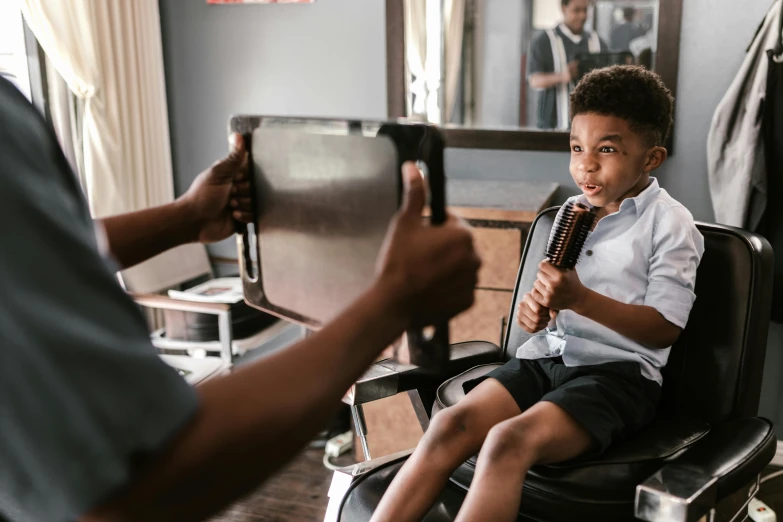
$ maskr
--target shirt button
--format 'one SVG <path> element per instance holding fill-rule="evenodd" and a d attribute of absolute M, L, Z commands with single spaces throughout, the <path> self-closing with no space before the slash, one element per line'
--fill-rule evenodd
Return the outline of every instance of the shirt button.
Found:
<path fill-rule="evenodd" d="M 587 250 L 586 253 L 587 256 L 591 256 L 593 255 L 593 251 L 591 250 Z"/>

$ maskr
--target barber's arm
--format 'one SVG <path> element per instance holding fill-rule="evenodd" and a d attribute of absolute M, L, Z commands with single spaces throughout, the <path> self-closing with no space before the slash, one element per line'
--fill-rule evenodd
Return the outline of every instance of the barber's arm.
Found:
<path fill-rule="evenodd" d="M 557 86 L 561 84 L 571 82 L 578 74 L 578 61 L 573 61 L 568 64 L 568 68 L 561 73 L 547 72 L 538 72 L 534 73 L 529 76 L 529 83 L 532 88 L 540 90 L 546 89 Z"/>
<path fill-rule="evenodd" d="M 389 230 L 380 259 L 376 283 L 347 310 L 319 332 L 296 345 L 199 387 L 200 410 L 193 420 L 165 450 L 149 457 L 127 486 L 84 517 L 83 521 L 124 520 L 202 520 L 247 493 L 296 455 L 333 415 L 343 394 L 385 347 L 389 346 L 406 328 L 434 324 L 471 307 L 479 264 L 470 233 L 452 215 L 442 227 L 423 226 L 420 218 L 425 201 L 424 182 L 413 165 L 405 164 L 406 195 L 404 205 Z"/>
<path fill-rule="evenodd" d="M 123 268 L 132 266 L 174 247 L 191 242 L 209 243 L 225 239 L 234 233 L 234 219 L 247 223 L 251 220 L 249 182 L 247 178 L 247 159 L 242 140 L 237 137 L 233 140 L 233 151 L 224 159 L 215 163 L 196 178 L 187 192 L 175 201 L 171 203 L 139 211 L 108 217 L 102 220 L 112 255 Z"/>

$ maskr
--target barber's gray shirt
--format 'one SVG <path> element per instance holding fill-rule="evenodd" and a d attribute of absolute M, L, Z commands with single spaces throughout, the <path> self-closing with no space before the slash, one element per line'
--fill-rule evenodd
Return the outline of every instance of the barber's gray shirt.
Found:
<path fill-rule="evenodd" d="M 527 72 L 528 82 L 530 76 L 537 73 L 550 73 L 561 72 L 555 70 L 555 60 L 551 43 L 546 32 L 542 31 L 531 41 L 527 64 Z M 558 128 L 557 99 L 557 90 L 555 86 L 547 89 L 538 90 L 537 119 L 537 128 L 552 129 Z M 589 40 L 591 32 L 586 31 L 583 35 L 577 36 L 567 31 L 561 23 L 554 30 L 556 35 L 561 38 L 568 62 L 575 61 L 577 54 L 583 53 L 590 53 Z M 599 39 L 601 51 L 606 51 L 608 47 L 604 41 Z M 574 89 L 576 82 L 572 82 L 569 86 L 569 93 Z"/>
<path fill-rule="evenodd" d="M 0 79 L 0 350 L 0 519 L 55 522 L 76 519 L 129 480 L 133 456 L 160 449 L 194 414 L 198 406 L 194 390 L 158 358 L 151 346 L 143 316 L 117 283 L 116 278 L 98 252 L 92 221 L 76 180 L 50 131 L 26 99 L 7 81 Z"/>

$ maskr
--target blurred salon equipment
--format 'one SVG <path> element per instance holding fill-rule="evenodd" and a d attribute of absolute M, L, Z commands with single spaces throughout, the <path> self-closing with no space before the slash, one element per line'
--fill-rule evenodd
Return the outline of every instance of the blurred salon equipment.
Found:
<path fill-rule="evenodd" d="M 215 278 L 206 247 L 201 244 L 188 244 L 174 248 L 140 264 L 125 270 L 120 275 L 122 284 L 137 304 L 149 310 L 148 319 L 155 326 L 151 335 L 152 342 L 166 362 L 175 367 L 191 384 L 196 384 L 229 368 L 241 358 L 251 356 L 254 350 L 272 349 L 275 343 L 279 344 L 285 337 L 294 339 L 301 334 L 296 327 L 251 307 L 244 302 L 241 290 L 241 280 L 237 277 Z"/>

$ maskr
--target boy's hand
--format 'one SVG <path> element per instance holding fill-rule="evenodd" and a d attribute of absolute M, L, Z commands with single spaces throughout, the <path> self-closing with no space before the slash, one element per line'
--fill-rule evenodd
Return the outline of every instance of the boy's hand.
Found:
<path fill-rule="evenodd" d="M 536 294 L 540 299 L 540 293 L 534 289 L 524 295 L 518 306 L 517 322 L 527 332 L 533 334 L 543 330 L 548 324 L 554 312 L 546 307 L 541 305 L 532 294 Z"/>
<path fill-rule="evenodd" d="M 535 292 L 533 296 L 537 303 L 548 308 L 555 310 L 574 309 L 579 307 L 587 294 L 587 288 L 581 283 L 576 270 L 562 270 L 557 268 L 549 262 L 545 260 L 539 264 L 539 270 L 534 286 Z"/>

